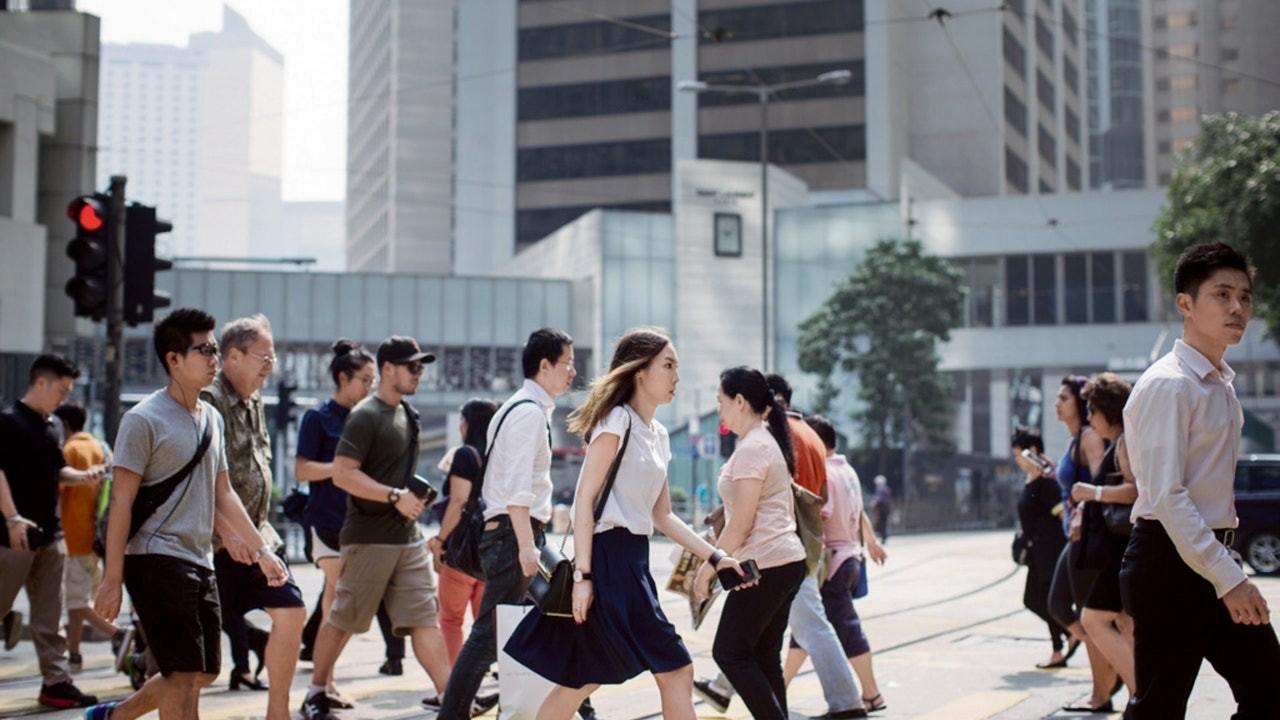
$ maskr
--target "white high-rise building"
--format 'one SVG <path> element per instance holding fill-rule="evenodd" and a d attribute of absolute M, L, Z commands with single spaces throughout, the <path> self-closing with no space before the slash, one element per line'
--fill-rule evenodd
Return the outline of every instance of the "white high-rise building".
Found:
<path fill-rule="evenodd" d="M 101 111 L 99 125 L 98 187 L 105 187 L 113 174 L 127 174 L 129 199 L 158 207 L 159 215 L 175 224 L 172 234 L 161 236 L 162 250 L 174 255 L 248 256 L 261 253 L 282 230 L 281 174 L 283 137 L 283 56 L 252 30 L 243 16 L 224 6 L 222 30 L 192 35 L 186 47 L 143 44 L 104 45 L 101 76 Z"/>

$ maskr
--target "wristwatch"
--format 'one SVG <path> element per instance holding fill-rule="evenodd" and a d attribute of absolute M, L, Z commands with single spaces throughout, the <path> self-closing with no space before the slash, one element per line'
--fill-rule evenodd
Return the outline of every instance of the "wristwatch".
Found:
<path fill-rule="evenodd" d="M 1103 488 L 1101 485 L 1094 485 L 1094 495 L 1095 501 L 1101 501 Z"/>
<path fill-rule="evenodd" d="M 271 554 L 272 552 L 271 548 L 265 544 L 258 548 L 255 554 L 255 561 L 260 560 L 263 556 Z"/>
<path fill-rule="evenodd" d="M 573 579 L 575 583 L 591 580 L 592 575 L 590 571 L 584 571 L 575 568 L 573 575 Z"/>
<path fill-rule="evenodd" d="M 15 514 L 6 519 L 6 526 L 15 526 L 23 522 L 27 522 L 25 518 L 19 514 Z"/>
<path fill-rule="evenodd" d="M 397 504 L 404 491 L 399 488 L 391 488 L 388 493 L 388 502 L 393 505 Z"/>

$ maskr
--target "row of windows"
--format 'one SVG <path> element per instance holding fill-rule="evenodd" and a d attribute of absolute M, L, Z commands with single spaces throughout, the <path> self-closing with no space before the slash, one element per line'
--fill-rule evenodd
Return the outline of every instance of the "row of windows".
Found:
<path fill-rule="evenodd" d="M 1024 47 L 1020 41 L 1006 28 L 1003 29 L 1003 38 L 1002 43 L 1004 59 L 1009 66 L 1014 69 L 1018 76 L 1025 79 L 1025 70 L 1026 52 Z"/>
<path fill-rule="evenodd" d="M 517 180 L 521 182 L 545 180 L 611 176 L 669 172 L 671 168 L 671 142 L 669 138 L 558 146 L 522 148 L 517 151 Z"/>
<path fill-rule="evenodd" d="M 769 162 L 782 165 L 866 160 L 865 127 L 861 124 L 798 129 L 771 130 L 768 135 Z M 759 161 L 759 132 L 745 132 L 708 135 L 699 135 L 697 156 L 704 159 Z"/>
<path fill-rule="evenodd" d="M 518 60 L 523 61 L 553 59 L 612 52 L 619 52 L 668 47 L 669 40 L 653 32 L 611 21 L 603 20 L 562 25 L 522 28 L 518 35 Z M 661 15 L 621 18 L 624 22 L 637 26 L 643 26 L 658 31 L 670 31 L 670 15 Z"/>
<path fill-rule="evenodd" d="M 672 88 L 670 76 L 650 77 L 521 88 L 518 95 L 518 121 L 529 121 L 638 112 L 665 111 L 670 109 Z"/>
<path fill-rule="evenodd" d="M 863 29 L 863 0 L 812 0 L 799 2 L 699 11 L 699 26 L 706 29 L 701 40 L 703 44 L 771 39 L 836 33 L 857 32 Z"/>
<path fill-rule="evenodd" d="M 601 204 L 519 210 L 516 214 L 516 236 L 517 248 L 538 241 L 581 216 L 596 208 L 657 212 L 671 212 L 671 203 L 667 201 Z"/>
<path fill-rule="evenodd" d="M 962 258 L 953 261 L 965 276 L 964 287 L 966 298 L 964 322 L 967 327 L 979 327 L 1134 322 L 1149 322 L 1147 255 L 1141 251 L 1045 254 L 1019 254 L 996 257 Z"/>
<path fill-rule="evenodd" d="M 700 73 L 700 80 L 712 84 L 729 84 L 772 85 L 780 83 L 813 79 L 826 72 L 837 70 L 849 70 L 852 74 L 850 81 L 842 85 L 823 84 L 788 90 L 776 97 L 780 100 L 798 100 L 843 97 L 862 97 L 865 93 L 865 74 L 863 60 L 846 60 L 826 63 L 795 65 Z M 699 94 L 700 107 L 708 107 L 759 102 L 756 96 L 743 93 L 706 92 Z"/>

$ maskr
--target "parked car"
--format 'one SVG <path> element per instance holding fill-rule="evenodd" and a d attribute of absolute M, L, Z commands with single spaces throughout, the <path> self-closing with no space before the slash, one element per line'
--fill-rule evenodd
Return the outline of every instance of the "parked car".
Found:
<path fill-rule="evenodd" d="M 1235 501 L 1239 524 L 1237 529 L 1235 547 L 1254 570 L 1260 574 L 1280 574 L 1280 454 L 1242 456 L 1238 461 L 1235 482 Z"/>

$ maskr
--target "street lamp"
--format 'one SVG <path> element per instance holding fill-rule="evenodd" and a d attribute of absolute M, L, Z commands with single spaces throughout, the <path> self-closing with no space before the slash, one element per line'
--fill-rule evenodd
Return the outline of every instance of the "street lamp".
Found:
<path fill-rule="evenodd" d="M 753 95 L 757 98 L 760 109 L 759 152 L 761 167 L 761 223 L 762 257 L 762 369 L 767 373 L 771 368 L 769 357 L 769 315 L 768 192 L 768 142 L 767 107 L 772 96 L 785 91 L 821 85 L 846 85 L 852 78 L 852 72 L 846 68 L 823 73 L 813 78 L 770 84 L 713 84 L 702 81 L 685 80 L 677 83 L 677 89 L 682 92 L 701 93 L 708 92 Z"/>

